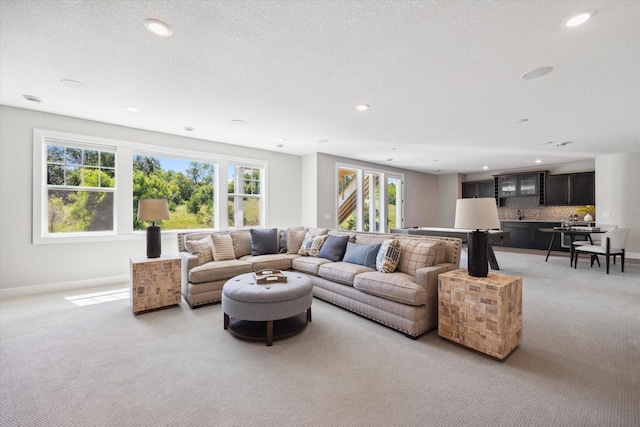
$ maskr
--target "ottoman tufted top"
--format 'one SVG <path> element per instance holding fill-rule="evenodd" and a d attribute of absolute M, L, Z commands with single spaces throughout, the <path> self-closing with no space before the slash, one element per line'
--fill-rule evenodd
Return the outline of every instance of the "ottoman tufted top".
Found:
<path fill-rule="evenodd" d="M 222 292 L 225 297 L 237 301 L 251 303 L 259 303 L 280 302 L 292 300 L 302 297 L 312 292 L 313 286 L 310 280 L 302 275 L 294 272 L 283 272 L 287 277 L 288 282 L 284 283 L 257 284 L 253 273 L 242 274 L 227 281 L 224 286 Z"/>

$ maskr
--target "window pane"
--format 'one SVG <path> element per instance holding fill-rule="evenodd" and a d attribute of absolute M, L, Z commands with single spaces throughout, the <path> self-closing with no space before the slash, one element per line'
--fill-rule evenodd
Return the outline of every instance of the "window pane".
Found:
<path fill-rule="evenodd" d="M 82 151 L 84 150 L 79 149 L 66 147 L 65 154 L 65 161 L 67 165 L 82 165 Z"/>
<path fill-rule="evenodd" d="M 58 163 L 60 164 L 64 163 L 64 147 L 60 146 L 56 146 L 48 145 L 47 148 L 47 162 L 52 163 Z"/>
<path fill-rule="evenodd" d="M 338 171 L 338 219 L 339 229 L 352 230 L 356 230 L 357 200 L 357 181 L 356 177 L 357 171 L 349 169 L 340 168 Z"/>
<path fill-rule="evenodd" d="M 65 166 L 65 185 L 70 186 L 82 186 L 82 168 L 77 166 Z"/>
<path fill-rule="evenodd" d="M 228 227 L 248 227 L 261 226 L 261 199 L 256 197 L 246 197 L 230 196 L 228 199 Z M 242 222 L 237 224 L 236 220 L 236 219 L 242 218 Z"/>
<path fill-rule="evenodd" d="M 85 150 L 84 153 L 85 156 L 84 161 L 84 165 L 93 166 L 99 166 L 99 151 L 89 150 Z"/>
<path fill-rule="evenodd" d="M 114 231 L 114 192 L 62 190 L 48 190 L 48 233 L 107 231 Z"/>
<path fill-rule="evenodd" d="M 115 168 L 115 153 L 104 152 L 100 152 L 100 164 L 102 167 Z"/>
<path fill-rule="evenodd" d="M 398 193 L 399 188 L 400 180 L 396 178 L 389 178 L 387 188 L 388 214 L 387 218 L 388 222 L 388 230 L 395 228 L 400 228 L 399 223 L 399 214 L 398 216 L 399 205 L 397 202 L 396 196 Z"/>
<path fill-rule="evenodd" d="M 49 164 L 47 170 L 47 185 L 64 185 L 64 167 L 57 165 L 53 165 Z"/>
<path fill-rule="evenodd" d="M 113 188 L 115 187 L 115 169 L 101 169 L 101 172 L 100 187 Z"/>
<path fill-rule="evenodd" d="M 137 208 L 140 199 L 156 198 L 167 199 L 169 203 L 170 219 L 162 221 L 161 225 L 163 229 L 188 229 L 213 228 L 215 224 L 214 181 L 214 173 L 215 167 L 214 163 L 196 162 L 177 158 L 133 155 L 133 196 L 134 202 L 133 209 L 134 229 L 143 230 L 147 227 L 147 223 L 137 221 Z"/>

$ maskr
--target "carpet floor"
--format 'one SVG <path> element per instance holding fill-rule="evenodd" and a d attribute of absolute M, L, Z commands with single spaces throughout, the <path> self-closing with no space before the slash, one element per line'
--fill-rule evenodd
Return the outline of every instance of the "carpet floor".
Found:
<path fill-rule="evenodd" d="M 523 277 L 523 342 L 502 362 L 442 339 L 433 330 L 414 341 L 393 330 L 315 298 L 313 305 L 313 321 L 299 334 L 268 347 L 262 343 L 242 341 L 223 329 L 223 314 L 219 303 L 193 310 L 184 302 L 178 307 L 133 316 L 128 299 L 98 297 L 106 302 L 79 306 L 64 297 L 106 289 L 95 289 L 7 299 L 0 302 L 0 426 L 495 426 L 640 426 L 640 264 L 627 264 L 625 274 L 615 265 L 607 276 L 603 268 L 590 268 L 586 260 L 575 270 L 569 267 L 567 257 L 553 256 L 546 263 L 542 254 L 497 252 L 501 273 Z"/>

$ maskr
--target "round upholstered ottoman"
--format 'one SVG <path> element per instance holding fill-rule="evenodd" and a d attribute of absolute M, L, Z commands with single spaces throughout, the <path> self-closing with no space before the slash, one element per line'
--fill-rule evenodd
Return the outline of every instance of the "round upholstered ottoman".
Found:
<path fill-rule="evenodd" d="M 237 276 L 227 281 L 222 290 L 222 307 L 224 314 L 224 328 L 241 338 L 255 340 L 266 340 L 267 345 L 271 346 L 274 339 L 282 339 L 293 335 L 301 331 L 311 320 L 311 308 L 313 297 L 313 286 L 310 280 L 301 274 L 290 272 L 283 272 L 287 277 L 287 282 L 257 284 L 254 273 L 249 273 Z"/>

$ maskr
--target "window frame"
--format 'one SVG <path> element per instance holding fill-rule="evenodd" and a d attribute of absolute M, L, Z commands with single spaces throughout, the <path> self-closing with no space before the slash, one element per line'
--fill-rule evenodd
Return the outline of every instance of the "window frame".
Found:
<path fill-rule="evenodd" d="M 244 213 L 242 207 L 238 212 L 235 208 L 236 202 L 239 198 L 241 206 L 244 198 L 253 198 L 259 200 L 260 218 L 260 227 L 266 228 L 266 187 L 265 177 L 267 172 L 267 168 L 266 164 L 261 164 L 254 161 L 249 161 L 229 160 L 226 165 L 225 170 L 227 175 L 225 180 L 226 190 L 226 203 L 232 198 L 234 199 L 234 216 L 235 220 L 233 226 L 229 225 L 228 213 L 225 208 L 225 222 L 229 229 L 235 229 L 233 230 L 253 228 L 257 226 L 244 225 Z M 255 194 L 237 193 L 238 182 L 244 183 L 244 179 L 239 181 L 238 172 L 239 168 L 260 169 L 260 178 L 259 182 L 260 190 L 259 194 Z M 229 167 L 234 167 L 234 192 L 229 194 L 228 190 L 229 176 L 228 171 Z M 238 226 L 238 218 L 242 218 L 242 224 Z M 242 215 L 237 215 L 239 211 Z"/>
<path fill-rule="evenodd" d="M 229 163 L 261 168 L 261 227 L 267 228 L 269 223 L 268 210 L 268 185 L 269 161 L 261 159 L 240 157 L 219 154 L 212 151 L 192 150 L 84 135 L 33 128 L 32 160 L 33 170 L 32 193 L 32 244 L 47 244 L 89 242 L 99 242 L 117 240 L 136 240 L 145 239 L 146 231 L 133 229 L 133 153 L 142 155 L 180 158 L 217 164 L 215 171 L 214 195 L 217 199 L 214 228 L 161 230 L 163 235 L 168 235 L 186 232 L 202 232 L 235 229 L 225 226 L 228 222 L 227 205 L 228 196 L 227 187 L 227 167 Z M 73 144 L 78 148 L 98 149 L 104 147 L 115 153 L 115 163 L 114 230 L 107 232 L 92 232 L 48 234 L 47 185 L 46 181 L 47 153 L 46 146 L 53 140 L 65 141 L 65 145 Z"/>

